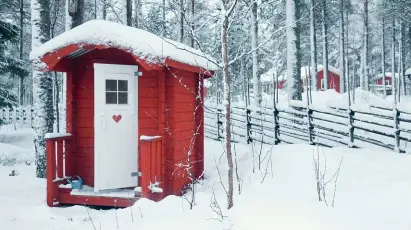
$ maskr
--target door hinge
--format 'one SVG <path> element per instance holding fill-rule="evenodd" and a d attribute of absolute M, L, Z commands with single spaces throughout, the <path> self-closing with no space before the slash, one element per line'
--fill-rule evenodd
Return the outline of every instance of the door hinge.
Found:
<path fill-rule="evenodd" d="M 134 76 L 138 76 L 136 77 L 142 76 L 142 72 L 134 72 Z"/>
<path fill-rule="evenodd" d="M 132 172 L 131 175 L 131 177 L 138 177 L 142 175 L 141 172 Z"/>

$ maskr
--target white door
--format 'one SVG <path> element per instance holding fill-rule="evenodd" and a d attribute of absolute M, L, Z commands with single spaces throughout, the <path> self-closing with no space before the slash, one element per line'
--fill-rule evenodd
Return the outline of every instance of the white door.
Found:
<path fill-rule="evenodd" d="M 138 80 L 134 73 L 138 71 L 138 66 L 99 64 L 94 64 L 94 151 L 95 155 L 94 162 L 94 191 L 130 187 L 137 187 L 138 155 Z"/>

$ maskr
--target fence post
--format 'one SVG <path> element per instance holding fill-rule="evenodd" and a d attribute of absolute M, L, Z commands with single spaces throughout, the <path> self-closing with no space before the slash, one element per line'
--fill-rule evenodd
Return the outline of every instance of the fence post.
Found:
<path fill-rule="evenodd" d="M 354 122 L 354 118 L 355 112 L 349 107 L 348 111 L 349 123 L 349 127 L 348 125 L 349 131 L 349 138 L 348 147 L 350 148 L 354 148 L 354 128 L 353 124 Z"/>
<path fill-rule="evenodd" d="M 276 145 L 280 143 L 279 134 L 279 112 L 276 107 L 275 105 L 274 108 L 274 126 L 275 124 L 274 129 L 274 144 Z"/>
<path fill-rule="evenodd" d="M 252 142 L 251 133 L 251 118 L 250 113 L 251 115 L 251 110 L 246 107 L 246 134 L 247 144 L 250 144 Z"/>
<path fill-rule="evenodd" d="M 220 111 L 217 107 L 216 111 L 217 119 L 217 140 L 219 140 L 220 141 L 222 137 L 221 138 L 220 131 L 220 130 L 222 123 L 220 120 Z"/>
<path fill-rule="evenodd" d="M 312 145 L 314 144 L 313 137 L 313 132 L 314 128 L 312 122 L 312 116 L 313 110 L 310 109 L 308 105 L 307 108 L 307 113 L 308 129 L 308 136 L 309 144 Z"/>
<path fill-rule="evenodd" d="M 400 150 L 400 136 L 399 121 L 400 111 L 396 108 L 394 108 L 394 124 L 395 142 L 395 147 L 394 151 L 398 152 L 399 154 Z"/>

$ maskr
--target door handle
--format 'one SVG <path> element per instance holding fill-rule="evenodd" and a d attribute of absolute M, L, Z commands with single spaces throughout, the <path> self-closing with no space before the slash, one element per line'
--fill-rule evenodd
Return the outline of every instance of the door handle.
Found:
<path fill-rule="evenodd" d="M 101 120 L 103 129 L 107 128 L 106 127 L 106 120 L 105 116 L 101 116 Z"/>

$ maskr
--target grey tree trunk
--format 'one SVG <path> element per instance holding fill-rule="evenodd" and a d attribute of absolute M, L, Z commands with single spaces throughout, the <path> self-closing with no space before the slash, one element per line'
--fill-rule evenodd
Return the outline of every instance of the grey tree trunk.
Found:
<path fill-rule="evenodd" d="M 20 26 L 19 31 L 20 35 L 19 44 L 19 57 L 21 61 L 23 60 L 24 46 L 24 0 L 19 0 L 19 4 L 20 20 Z M 25 75 L 23 74 L 22 73 L 19 77 L 19 105 L 23 105 L 24 101 L 24 83 Z"/>
<path fill-rule="evenodd" d="M 184 43 L 184 19 L 185 15 L 184 0 L 180 0 L 180 23 L 179 27 L 180 25 L 179 32 L 179 41 L 182 43 Z"/>
<path fill-rule="evenodd" d="M 194 48 L 195 42 L 194 35 L 195 37 L 194 33 L 195 27 L 195 0 L 191 0 L 191 29 L 192 33 L 190 45 Z"/>
<path fill-rule="evenodd" d="M 222 55 L 223 75 L 224 80 L 225 116 L 226 123 L 225 128 L 225 149 L 227 158 L 228 168 L 227 172 L 228 174 L 228 181 L 227 202 L 227 206 L 229 210 L 234 205 L 233 200 L 233 193 L 234 189 L 233 182 L 233 159 L 231 147 L 231 128 L 230 116 L 231 110 L 231 99 L 230 95 L 231 91 L 230 86 L 229 65 L 228 56 L 228 38 L 229 18 L 237 4 L 237 0 L 231 1 L 227 0 L 223 0 L 223 6 L 225 9 L 221 19 L 222 19 L 221 32 L 221 51 Z"/>
<path fill-rule="evenodd" d="M 165 37 L 166 31 L 166 18 L 165 14 L 166 16 L 165 10 L 166 12 L 166 0 L 162 0 L 162 35 L 161 33 L 162 37 Z"/>
<path fill-rule="evenodd" d="M 364 64 L 363 65 L 363 69 L 364 73 L 363 74 L 362 84 L 362 89 L 369 91 L 369 83 L 370 85 L 369 78 L 369 69 L 368 65 L 369 47 L 369 34 L 368 15 L 368 0 L 364 0 L 364 45 L 363 50 L 364 48 L 363 60 Z"/>
<path fill-rule="evenodd" d="M 72 28 L 74 28 L 80 25 L 84 22 L 84 0 L 78 0 L 77 13 L 73 15 L 72 16 L 72 20 L 73 20 L 72 24 Z"/>
<path fill-rule="evenodd" d="M 135 4 L 134 21 L 134 25 L 136 28 L 140 28 L 142 27 L 140 18 L 142 13 L 141 12 L 141 0 L 135 0 L 134 6 Z M 131 8 L 130 10 L 132 10 Z"/>
<path fill-rule="evenodd" d="M 339 38 L 339 43 L 340 47 L 339 52 L 340 58 L 339 62 L 341 74 L 340 77 L 340 92 L 342 93 L 346 92 L 345 87 L 345 77 L 346 79 L 345 70 L 345 44 L 344 39 L 345 35 L 344 30 L 344 0 L 339 0 L 339 11 L 340 15 L 339 24 L 339 33 L 340 31 Z"/>
<path fill-rule="evenodd" d="M 126 0 L 126 22 L 127 26 L 132 26 L 132 0 Z"/>
<path fill-rule="evenodd" d="M 391 64 L 392 82 L 392 93 L 394 100 L 394 104 L 397 104 L 397 97 L 396 88 L 395 65 L 395 27 L 395 20 L 393 17 L 392 22 L 392 35 L 391 40 L 392 44 L 391 57 Z"/>
<path fill-rule="evenodd" d="M 301 74 L 301 62 L 300 39 L 299 24 L 296 20 L 299 16 L 299 12 L 300 0 L 286 0 L 286 25 L 287 47 L 287 76 L 288 100 L 302 100 Z"/>
<path fill-rule="evenodd" d="M 400 69 L 399 74 L 401 85 L 401 90 L 403 95 L 406 95 L 406 88 L 405 69 L 405 59 L 404 40 L 404 23 L 401 19 L 400 24 L 400 29 L 399 48 L 399 53 L 400 63 L 399 61 Z"/>
<path fill-rule="evenodd" d="M 315 23 L 314 12 L 315 0 L 310 0 L 310 32 L 311 52 L 311 84 L 312 82 L 311 89 L 317 92 L 318 88 L 318 84 L 317 83 L 318 79 L 317 74 L 318 76 L 317 63 L 317 57 L 316 38 L 316 28 Z"/>
<path fill-rule="evenodd" d="M 44 72 L 33 71 L 33 87 L 34 109 L 33 126 L 35 133 L 34 137 L 36 172 L 36 176 L 40 178 L 45 178 L 47 173 L 46 164 L 46 151 L 45 134 L 53 131 L 53 104 L 52 100 L 53 98 L 52 91 L 53 85 L 50 73 Z M 50 20 L 50 4 L 49 0 L 32 0 L 31 4 L 32 16 L 31 20 L 32 24 L 32 48 L 36 48 L 50 39 L 50 28 L 51 24 Z"/>
<path fill-rule="evenodd" d="M 382 64 L 381 62 L 382 72 L 383 76 L 382 77 L 384 99 L 387 95 L 387 91 L 386 86 L 387 88 L 386 81 L 386 76 L 385 71 L 386 73 L 385 66 L 385 19 L 383 16 L 382 21 L 382 35 L 381 42 L 381 46 Z"/>
<path fill-rule="evenodd" d="M 261 106 L 262 98 L 261 80 L 260 77 L 258 69 L 258 53 L 257 49 L 258 43 L 258 23 L 257 12 L 258 8 L 257 1 L 251 0 L 252 1 L 251 14 L 251 37 L 252 39 L 251 44 L 253 52 L 252 53 L 252 63 L 253 83 L 254 105 L 257 106 Z"/>
<path fill-rule="evenodd" d="M 106 20 L 107 18 L 107 1 L 109 0 L 102 0 L 103 2 L 103 10 L 102 8 L 103 15 L 102 16 L 103 20 Z"/>
<path fill-rule="evenodd" d="M 324 90 L 328 90 L 328 41 L 327 34 L 328 36 L 327 29 L 327 8 L 326 1 L 328 0 L 322 0 L 322 25 L 323 45 L 323 59 L 324 75 L 323 79 L 324 83 Z"/>

